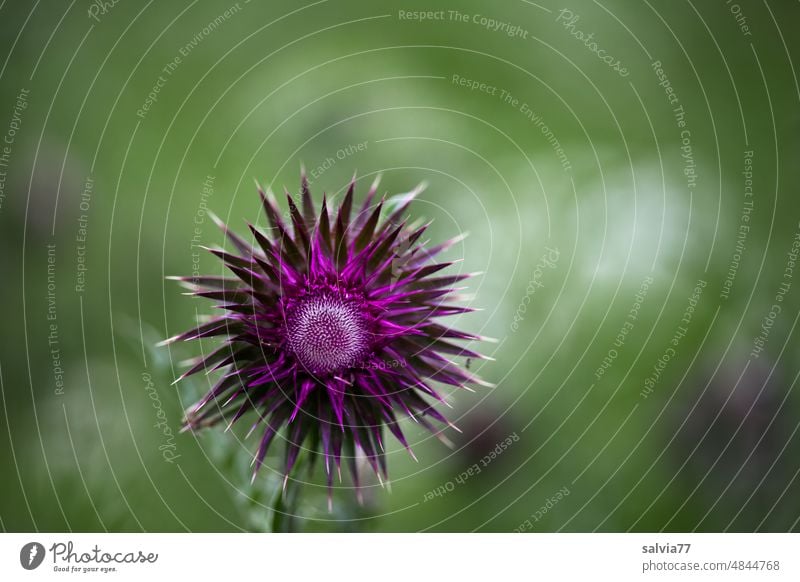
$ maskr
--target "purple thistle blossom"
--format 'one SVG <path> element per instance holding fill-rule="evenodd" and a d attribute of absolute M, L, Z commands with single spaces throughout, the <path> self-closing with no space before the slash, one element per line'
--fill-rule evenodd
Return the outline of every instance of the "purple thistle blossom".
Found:
<path fill-rule="evenodd" d="M 232 232 L 218 219 L 212 216 L 239 254 L 209 248 L 236 277 L 175 277 L 195 295 L 220 302 L 215 306 L 225 313 L 163 343 L 220 336 L 225 342 L 213 352 L 191 361 L 191 367 L 177 381 L 201 371 L 223 370 L 221 378 L 207 394 L 186 412 L 184 429 L 195 430 L 225 421 L 228 428 L 250 411 L 258 415 L 248 434 L 260 428 L 261 440 L 252 463 L 254 480 L 271 444 L 283 429 L 285 485 L 303 447 L 310 451 L 312 460 L 323 457 L 330 497 L 334 469 L 341 475 L 341 459 L 347 459 L 355 487 L 360 487 L 354 452 L 360 449 L 381 482 L 387 475 L 384 442 L 384 426 L 413 455 L 397 419 L 407 415 L 445 441 L 432 420 L 454 428 L 425 398 L 445 402 L 431 381 L 465 389 L 469 383 L 489 385 L 457 365 L 449 357 L 486 358 L 457 342 L 485 339 L 449 328 L 437 319 L 473 310 L 453 304 L 455 284 L 471 275 L 439 275 L 451 262 L 433 263 L 432 258 L 461 240 L 460 236 L 428 249 L 420 240 L 428 225 L 407 225 L 402 216 L 421 189 L 373 205 L 377 182 L 373 184 L 359 213 L 352 217 L 355 177 L 336 212 L 330 213 L 324 194 L 319 215 L 315 210 L 306 178 L 303 174 L 301 210 L 287 193 L 292 227 L 285 224 L 273 194 L 258 190 L 272 231 L 269 237 L 250 224 L 255 246 Z"/>

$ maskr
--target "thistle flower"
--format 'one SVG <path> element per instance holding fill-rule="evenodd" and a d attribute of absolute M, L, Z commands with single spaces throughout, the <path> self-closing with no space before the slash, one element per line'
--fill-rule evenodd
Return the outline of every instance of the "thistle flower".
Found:
<path fill-rule="evenodd" d="M 336 212 L 330 213 L 325 195 L 317 215 L 306 178 L 302 177 L 300 209 L 287 193 L 291 227 L 285 223 L 273 194 L 258 189 L 271 230 L 269 236 L 249 223 L 255 246 L 233 232 L 212 215 L 237 252 L 208 249 L 223 261 L 234 277 L 175 277 L 195 295 L 215 300 L 223 313 L 163 343 L 219 336 L 225 341 L 217 349 L 190 362 L 191 366 L 177 381 L 201 371 L 223 370 L 221 378 L 201 400 L 187 410 L 184 429 L 195 430 L 225 421 L 228 429 L 248 412 L 257 415 L 248 435 L 258 429 L 262 437 L 252 463 L 254 479 L 272 442 L 282 433 L 286 442 L 283 462 L 284 488 L 302 448 L 310 451 L 312 460 L 323 456 L 330 500 L 334 468 L 341 478 L 341 461 L 346 458 L 357 490 L 360 482 L 354 454 L 360 449 L 381 482 L 388 477 L 384 444 L 384 426 L 414 457 L 397 420 L 407 415 L 441 438 L 441 430 L 433 422 L 455 428 L 431 404 L 430 399 L 445 402 L 433 382 L 465 388 L 471 383 L 486 384 L 453 362 L 450 357 L 483 358 L 458 343 L 484 338 L 449 328 L 438 319 L 472 310 L 452 303 L 455 284 L 471 275 L 439 275 L 451 262 L 432 262 L 433 257 L 461 240 L 460 236 L 428 249 L 420 239 L 429 225 L 408 225 L 402 218 L 420 189 L 373 204 L 377 181 L 373 184 L 360 211 L 353 216 L 354 178 Z"/>

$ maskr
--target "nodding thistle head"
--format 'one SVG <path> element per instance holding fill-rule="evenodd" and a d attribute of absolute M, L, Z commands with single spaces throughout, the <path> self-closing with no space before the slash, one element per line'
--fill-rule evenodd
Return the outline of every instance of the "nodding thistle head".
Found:
<path fill-rule="evenodd" d="M 303 176 L 301 209 L 287 193 L 291 226 L 285 223 L 272 193 L 259 191 L 271 230 L 269 236 L 250 224 L 254 245 L 229 230 L 215 217 L 237 252 L 213 249 L 234 277 L 177 277 L 194 295 L 215 300 L 223 313 L 164 343 L 221 336 L 223 345 L 193 362 L 180 379 L 201 371 L 223 370 L 222 376 L 213 388 L 185 414 L 185 428 L 194 430 L 225 421 L 229 427 L 250 411 L 258 415 L 250 431 L 261 430 L 261 440 L 254 458 L 253 479 L 279 432 L 285 440 L 284 485 L 303 447 L 315 458 L 322 456 L 330 494 L 334 470 L 340 471 L 342 458 L 347 458 L 356 488 L 359 483 L 354 454 L 360 449 L 379 478 L 387 476 L 384 442 L 384 426 L 411 452 L 397 419 L 407 415 L 440 437 L 440 430 L 430 420 L 452 427 L 427 399 L 444 400 L 434 387 L 434 381 L 461 388 L 482 381 L 450 360 L 454 355 L 481 359 L 481 355 L 458 344 L 462 341 L 481 340 L 479 336 L 455 330 L 440 322 L 441 317 L 467 312 L 471 309 L 453 304 L 455 284 L 471 275 L 440 275 L 451 262 L 433 262 L 434 256 L 461 240 L 460 236 L 429 248 L 420 240 L 428 225 L 408 225 L 402 218 L 420 189 L 373 204 L 377 181 L 373 184 L 359 212 L 352 212 L 355 178 L 335 213 L 330 211 L 325 197 L 317 215 L 306 180 Z"/>

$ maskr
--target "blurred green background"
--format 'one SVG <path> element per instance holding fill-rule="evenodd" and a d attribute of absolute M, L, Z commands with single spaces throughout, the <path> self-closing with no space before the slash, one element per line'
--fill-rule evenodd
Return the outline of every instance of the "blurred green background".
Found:
<path fill-rule="evenodd" d="M 0 259 L 0 378 L 2 382 L 0 524 L 5 531 L 229 531 L 269 529 L 276 474 L 267 468 L 251 488 L 248 467 L 253 441 L 215 429 L 202 435 L 178 434 L 182 411 L 204 387 L 198 383 L 170 386 L 199 345 L 156 348 L 156 342 L 188 327 L 210 305 L 184 297 L 165 275 L 222 272 L 217 261 L 191 247 L 195 225 L 205 246 L 225 243 L 203 212 L 204 205 L 244 232 L 246 220 L 263 222 L 253 181 L 296 192 L 304 163 L 317 196 L 339 194 L 356 170 L 359 199 L 379 172 L 382 192 L 405 192 L 424 180 L 430 184 L 411 212 L 433 220 L 433 241 L 469 231 L 469 238 L 448 252 L 463 271 L 483 271 L 468 284 L 479 312 L 460 318 L 459 326 L 499 340 L 480 347 L 497 360 L 471 366 L 497 387 L 451 394 L 454 449 L 449 449 L 409 422 L 407 428 L 418 464 L 393 442 L 390 452 L 391 493 L 369 480 L 359 507 L 347 480 L 336 490 L 333 513 L 327 513 L 320 474 L 305 486 L 293 528 L 308 531 L 797 531 L 800 510 L 797 360 L 800 283 L 791 253 L 800 229 L 798 44 L 792 31 L 800 18 L 798 2 L 525 2 L 246 2 L 78 2 L 7 1 L 0 4 Z"/>

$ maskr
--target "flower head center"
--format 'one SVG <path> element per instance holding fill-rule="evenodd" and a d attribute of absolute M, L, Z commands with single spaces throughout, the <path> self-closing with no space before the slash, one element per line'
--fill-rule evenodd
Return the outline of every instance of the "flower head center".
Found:
<path fill-rule="evenodd" d="M 327 373 L 359 364 L 369 352 L 370 336 L 367 318 L 358 302 L 335 294 L 326 293 L 318 295 L 312 295 L 297 302 L 288 311 L 286 321 L 287 342 L 291 350 L 302 365 L 311 373 Z"/>

